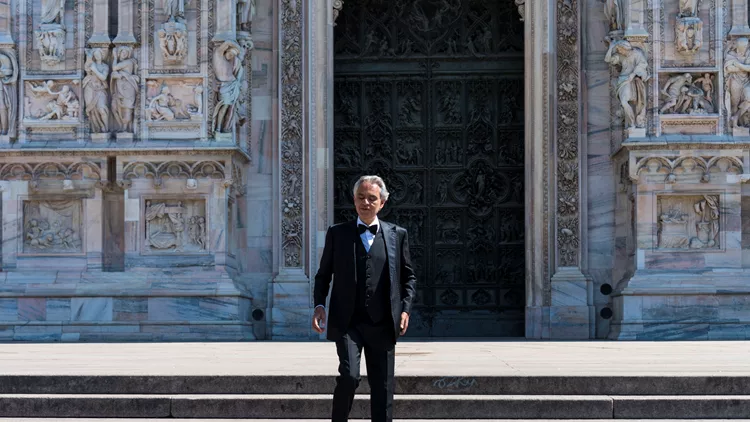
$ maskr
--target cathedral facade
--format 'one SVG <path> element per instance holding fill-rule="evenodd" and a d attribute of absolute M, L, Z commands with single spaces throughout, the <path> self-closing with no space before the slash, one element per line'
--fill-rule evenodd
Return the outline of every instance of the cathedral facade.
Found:
<path fill-rule="evenodd" d="M 408 335 L 419 337 L 522 337 L 540 339 L 745 339 L 750 320 L 750 192 L 743 186 L 750 178 L 750 30 L 746 0 L 133 0 L 0 0 L 0 266 L 0 339 L 11 341 L 177 341 L 311 339 L 312 285 L 328 226 L 354 218 L 351 187 L 361 174 L 382 175 L 392 194 L 380 217 L 408 228 L 419 293 Z"/>

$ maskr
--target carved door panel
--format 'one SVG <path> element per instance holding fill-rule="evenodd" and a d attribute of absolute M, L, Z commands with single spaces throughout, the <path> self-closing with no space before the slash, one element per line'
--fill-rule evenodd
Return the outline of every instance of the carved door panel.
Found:
<path fill-rule="evenodd" d="M 513 0 L 347 0 L 335 29 L 335 82 L 334 95 L 335 217 L 337 223 L 355 218 L 351 188 L 361 174 L 377 174 L 384 178 L 392 194 L 380 217 L 408 228 L 411 254 L 418 273 L 418 297 L 409 332 L 413 336 L 523 336 L 524 275 L 523 94 L 523 31 Z"/>

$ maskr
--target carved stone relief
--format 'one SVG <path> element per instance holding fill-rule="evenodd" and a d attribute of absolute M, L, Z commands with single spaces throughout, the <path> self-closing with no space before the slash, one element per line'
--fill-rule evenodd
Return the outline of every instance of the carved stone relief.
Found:
<path fill-rule="evenodd" d="M 48 66 L 55 66 L 65 60 L 65 45 L 66 31 L 64 22 L 65 12 L 65 0 L 41 0 L 41 11 L 39 28 L 36 32 L 36 36 L 38 44 L 38 49 L 42 62 Z"/>
<path fill-rule="evenodd" d="M 80 118 L 80 106 L 79 97 L 77 93 L 79 82 L 78 80 L 69 80 L 55 81 L 50 80 L 37 82 L 25 81 L 26 91 L 30 95 L 25 97 L 24 119 L 28 120 L 45 121 L 49 120 L 72 121 L 78 121 Z"/>
<path fill-rule="evenodd" d="M 112 110 L 115 125 L 114 131 L 118 133 L 134 133 L 134 112 L 136 108 L 138 93 L 140 89 L 140 81 L 138 63 L 133 54 L 133 47 L 129 46 L 120 46 L 114 49 L 111 78 Z"/>
<path fill-rule="evenodd" d="M 658 237 L 657 248 L 662 249 L 719 249 L 720 212 L 719 195 L 700 195 L 680 196 L 664 195 L 659 197 L 657 202 L 658 216 Z"/>
<path fill-rule="evenodd" d="M 625 13 L 623 0 L 603 0 L 604 4 L 604 13 L 607 20 L 608 28 L 610 32 L 625 31 Z"/>
<path fill-rule="evenodd" d="M 197 99 L 203 99 L 195 94 L 197 86 L 202 93 L 203 86 L 201 79 L 183 79 L 179 80 L 167 79 L 152 79 L 146 81 L 147 89 L 147 105 L 146 109 L 149 120 L 156 121 L 202 120 L 202 104 L 196 104 Z"/>
<path fill-rule="evenodd" d="M 189 180 L 212 179 L 226 179 L 226 168 L 224 163 L 216 161 L 201 161 L 193 162 L 175 161 L 153 162 L 136 161 L 134 162 L 123 162 L 123 180 L 131 180 L 143 178 L 152 178 L 155 188 L 161 187 L 164 179 L 170 178 L 174 179 L 176 178 Z"/>
<path fill-rule="evenodd" d="M 750 57 L 748 54 L 748 38 L 741 37 L 731 42 L 725 57 L 724 64 L 725 90 L 724 101 L 724 105 L 729 117 L 730 127 L 735 128 L 750 126 L 750 117 L 747 112 L 750 111 L 750 63 Z"/>
<path fill-rule="evenodd" d="M 14 51 L 7 49 L 5 50 L 0 50 L 0 137 L 7 136 L 11 137 L 16 135 L 16 130 L 18 111 L 18 86 L 19 68 Z"/>
<path fill-rule="evenodd" d="M 82 200 L 78 199 L 70 199 L 72 200 L 24 201 L 23 206 L 23 253 L 32 254 L 73 254 L 82 252 Z"/>
<path fill-rule="evenodd" d="M 737 176 L 743 173 L 742 160 L 741 156 L 681 155 L 671 157 L 667 156 L 647 156 L 639 159 L 635 165 L 629 168 L 634 173 L 629 176 L 634 180 L 638 180 L 642 183 L 652 184 L 669 183 L 678 183 L 682 185 L 690 184 L 716 182 L 727 182 L 727 176 Z"/>
<path fill-rule="evenodd" d="M 713 114 L 715 111 L 715 100 L 714 75 L 710 73 L 706 73 L 694 76 L 689 73 L 681 73 L 670 77 L 666 79 L 665 75 L 661 77 L 666 81 L 660 91 L 663 99 L 661 110 L 661 114 L 687 114 L 694 115 Z"/>
<path fill-rule="evenodd" d="M 619 40 L 611 43 L 605 58 L 606 62 L 619 69 L 619 73 L 615 89 L 622 113 L 625 120 L 625 124 L 628 129 L 646 129 L 646 83 L 651 77 L 648 70 L 648 62 L 644 52 L 639 48 L 633 46 L 628 40 Z"/>
<path fill-rule="evenodd" d="M 109 75 L 109 67 L 104 61 L 106 57 L 107 49 L 96 48 L 86 50 L 86 60 L 85 69 L 86 75 L 82 83 L 86 116 L 89 122 L 92 133 L 109 133 L 109 122 L 110 108 L 108 79 Z"/>
<path fill-rule="evenodd" d="M 184 23 L 174 22 L 168 22 L 163 24 L 161 28 L 157 33 L 159 45 L 165 64 L 182 64 L 186 57 L 188 52 L 188 35 L 187 28 Z"/>
<path fill-rule="evenodd" d="M 703 44 L 703 23 L 700 18 L 693 16 L 689 16 L 685 17 L 678 17 L 675 23 L 675 48 L 678 53 L 685 55 L 692 55 L 698 52 Z"/>
<path fill-rule="evenodd" d="M 144 253 L 198 253 L 207 251 L 207 245 L 205 201 L 201 200 L 163 200 L 153 199 L 145 201 L 145 244 Z"/>

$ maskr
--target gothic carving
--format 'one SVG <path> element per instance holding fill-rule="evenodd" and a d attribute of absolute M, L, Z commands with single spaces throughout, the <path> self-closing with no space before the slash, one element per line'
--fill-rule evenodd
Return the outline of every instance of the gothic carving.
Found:
<path fill-rule="evenodd" d="M 30 254 L 69 254 L 82 252 L 82 243 L 80 235 L 82 228 L 82 201 L 79 199 L 69 200 L 24 201 L 23 208 L 23 252 Z"/>
<path fill-rule="evenodd" d="M 32 97 L 26 97 L 27 107 L 25 111 L 25 119 L 45 121 L 46 120 L 69 120 L 78 121 L 80 112 L 80 105 L 78 97 L 70 85 L 75 85 L 78 81 L 73 81 L 63 84 L 58 91 L 54 90 L 57 84 L 50 80 L 37 85 L 31 82 L 27 82 L 27 90 L 31 92 Z M 39 104 L 44 104 L 40 108 Z"/>
<path fill-rule="evenodd" d="M 18 87 L 19 67 L 16 59 L 15 54 L 12 50 L 0 50 L 0 137 L 4 136 L 8 136 L 12 137 L 16 135 L 16 130 L 18 111 Z"/>
<path fill-rule="evenodd" d="M 159 45 L 165 64 L 182 64 L 186 57 L 188 52 L 188 34 L 186 24 L 178 22 L 168 22 L 163 24 L 161 29 L 157 33 Z"/>
<path fill-rule="evenodd" d="M 281 224 L 281 240 L 283 255 L 282 265 L 286 267 L 300 267 L 302 263 L 302 241 L 304 237 L 301 207 L 303 199 L 302 182 L 303 184 L 302 109 L 303 98 L 302 93 L 302 2 L 295 0 L 281 0 L 281 32 L 284 36 L 281 40 L 281 122 L 281 201 L 284 206 Z"/>
<path fill-rule="evenodd" d="M 42 62 L 49 66 L 55 66 L 65 59 L 65 42 L 66 32 L 64 23 L 65 5 L 65 0 L 42 0 L 41 5 L 40 24 L 39 29 L 36 33 L 39 52 Z"/>
<path fill-rule="evenodd" d="M 145 223 L 145 253 L 203 253 L 208 251 L 205 201 L 189 199 L 183 200 L 164 200 L 152 199 L 146 201 L 146 207 L 144 215 Z"/>
<path fill-rule="evenodd" d="M 726 181 L 726 175 L 739 175 L 743 173 L 741 153 L 739 157 L 719 155 L 714 156 L 708 155 L 677 155 L 673 156 L 663 155 L 648 155 L 638 159 L 634 166 L 630 167 L 632 180 L 638 180 L 642 183 L 672 183 L 687 184 L 704 183 L 712 181 Z"/>
<path fill-rule="evenodd" d="M 627 128 L 646 128 L 646 82 L 651 78 L 648 69 L 648 63 L 645 55 L 641 49 L 633 46 L 626 40 L 619 40 L 611 43 L 604 61 L 619 68 L 619 74 L 616 84 L 616 91 Z"/>
<path fill-rule="evenodd" d="M 730 118 L 730 123 L 731 127 L 746 127 L 750 126 L 750 120 L 747 112 L 750 110 L 750 67 L 748 53 L 748 38 L 741 37 L 732 42 L 725 56 L 724 65 L 725 87 L 724 105 Z"/>
<path fill-rule="evenodd" d="M 703 30 L 703 22 L 697 17 L 692 16 L 688 17 L 678 17 L 675 24 L 675 47 L 677 52 L 684 55 L 692 55 L 698 52 L 703 43 L 703 38 L 702 34 Z"/>
<path fill-rule="evenodd" d="M 625 31 L 625 17 L 623 0 L 604 0 L 604 11 L 608 24 L 608 28 L 610 32 L 617 31 Z"/>
<path fill-rule="evenodd" d="M 237 27 L 239 31 L 250 32 L 250 26 L 255 16 L 256 12 L 256 0 L 237 0 L 237 12 L 238 16 L 237 23 Z"/>
<path fill-rule="evenodd" d="M 679 12 L 678 17 L 696 17 L 697 15 L 700 0 L 679 0 Z"/>
<path fill-rule="evenodd" d="M 140 79 L 137 60 L 133 56 L 133 47 L 129 46 L 120 46 L 114 49 L 111 78 L 112 112 L 114 118 L 115 126 L 114 130 L 119 133 L 134 133 L 134 113 L 138 96 Z"/>
<path fill-rule="evenodd" d="M 344 5 L 344 1 L 342 0 L 333 0 L 333 19 L 334 25 Z"/>
<path fill-rule="evenodd" d="M 207 250 L 206 225 L 205 217 L 201 216 L 192 216 L 189 221 L 188 230 L 190 241 L 195 245 L 199 246 L 200 250 Z"/>
<path fill-rule="evenodd" d="M 657 247 L 661 249 L 716 249 L 720 247 L 719 240 L 720 218 L 719 195 L 669 196 L 665 195 L 658 198 L 658 236 Z"/>
<path fill-rule="evenodd" d="M 236 41 L 226 41 L 214 51 L 213 61 L 215 74 L 219 84 L 217 98 L 212 119 L 212 130 L 216 133 L 232 133 L 237 119 L 237 104 L 241 91 L 244 74 L 243 62 L 245 51 Z"/>
<path fill-rule="evenodd" d="M 205 161 L 189 162 L 177 161 L 155 162 L 136 161 L 134 162 L 125 162 L 123 168 L 123 180 L 131 180 L 143 178 L 149 178 L 153 180 L 156 187 L 161 187 L 164 178 L 194 179 L 226 179 L 225 164 L 215 161 Z"/>
<path fill-rule="evenodd" d="M 147 109 L 147 114 L 151 121 L 164 121 L 189 120 L 191 117 L 186 104 L 186 99 L 191 102 L 194 98 L 193 91 L 195 85 L 189 87 L 187 82 L 183 81 L 178 84 L 169 84 L 164 80 L 160 85 L 159 81 L 153 80 L 147 81 L 147 94 L 149 97 Z M 173 95 L 172 90 L 172 86 L 175 90 L 177 95 Z"/>
<path fill-rule="evenodd" d="M 694 80 L 690 72 L 676 75 L 670 77 L 660 91 L 665 100 L 661 110 L 661 114 L 709 114 L 714 113 L 714 99 L 711 97 L 714 91 L 713 80 L 713 75 L 707 73 Z"/>
<path fill-rule="evenodd" d="M 92 133 L 109 133 L 109 106 L 108 85 L 109 67 L 104 61 L 106 50 L 99 48 L 86 50 L 87 57 L 85 67 L 86 76 L 83 80 L 82 86 L 84 97 L 85 110 L 91 129 Z"/>

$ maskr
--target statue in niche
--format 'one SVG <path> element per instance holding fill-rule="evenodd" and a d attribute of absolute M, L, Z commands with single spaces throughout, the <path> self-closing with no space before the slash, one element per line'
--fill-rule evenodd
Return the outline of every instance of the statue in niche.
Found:
<path fill-rule="evenodd" d="M 133 48 L 129 46 L 122 46 L 115 49 L 113 57 L 111 80 L 112 110 L 116 125 L 115 131 L 125 133 L 133 133 L 133 119 L 139 87 L 138 64 L 135 58 L 132 57 L 133 53 Z"/>
<path fill-rule="evenodd" d="M 696 17 L 697 15 L 699 4 L 699 0 L 679 0 L 679 12 L 678 17 Z"/>
<path fill-rule="evenodd" d="M 85 51 L 87 57 L 85 66 L 86 76 L 83 80 L 82 86 L 84 99 L 85 111 L 90 123 L 92 133 L 109 133 L 109 109 L 108 88 L 107 79 L 109 75 L 109 66 L 103 62 L 104 51 L 99 48 Z"/>
<path fill-rule="evenodd" d="M 696 227 L 697 237 L 690 240 L 690 248 L 694 249 L 713 248 L 718 246 L 716 239 L 719 234 L 719 220 L 720 214 L 718 200 L 718 196 L 704 195 L 704 199 L 694 205 L 694 211 L 700 218 L 696 223 Z"/>
<path fill-rule="evenodd" d="M 169 64 L 178 64 L 183 62 L 188 53 L 187 36 L 188 36 L 186 28 L 183 24 L 167 23 L 158 31 L 159 45 L 165 62 Z"/>
<path fill-rule="evenodd" d="M 40 20 L 42 25 L 51 24 L 55 24 L 62 25 L 64 18 L 64 6 L 65 0 L 41 0 L 41 11 Z"/>
<path fill-rule="evenodd" d="M 746 126 L 749 124 L 746 114 L 750 107 L 750 66 L 748 63 L 748 38 L 738 38 L 734 42 L 726 54 L 724 62 L 725 88 L 724 104 L 730 119 L 731 126 L 735 128 Z"/>
<path fill-rule="evenodd" d="M 619 66 L 621 70 L 616 85 L 616 91 L 625 119 L 626 128 L 645 128 L 646 122 L 646 87 L 645 82 L 649 80 L 648 65 L 646 57 L 642 50 L 632 46 L 628 40 L 620 40 L 611 43 L 604 61 L 613 66 Z"/>
<path fill-rule="evenodd" d="M 217 48 L 214 54 L 214 66 L 216 77 L 219 82 L 218 98 L 213 115 L 212 130 L 217 133 L 233 133 L 237 111 L 236 109 L 241 90 L 244 73 L 244 69 L 242 63 L 244 56 L 244 49 L 237 43 L 233 41 L 225 41 L 221 46 Z"/>
<path fill-rule="evenodd" d="M 182 23 L 183 25 L 185 22 L 185 9 L 186 3 L 189 3 L 189 1 L 183 0 L 165 0 L 165 13 L 168 17 L 168 22 Z"/>
<path fill-rule="evenodd" d="M 184 220 L 183 216 L 186 210 L 179 201 L 176 205 L 168 205 L 165 203 L 153 203 L 147 200 L 146 205 L 146 235 L 147 243 L 151 248 L 159 250 L 164 250 L 172 248 L 176 251 L 182 251 L 182 238 L 184 230 Z"/>
<path fill-rule="evenodd" d="M 34 95 L 46 95 L 54 97 L 47 105 L 45 109 L 46 113 L 38 117 L 39 120 L 75 120 L 79 117 L 80 105 L 77 97 L 71 89 L 69 85 L 63 85 L 60 91 L 51 91 L 54 84 L 52 81 L 47 81 L 38 86 L 30 84 L 30 89 Z"/>
<path fill-rule="evenodd" d="M 682 18 L 678 18 L 675 25 L 675 35 L 676 51 L 681 54 L 686 55 L 692 55 L 699 51 L 703 43 L 702 36 L 702 32 L 703 25 L 701 20 L 696 17 L 684 17 Z"/>
<path fill-rule="evenodd" d="M 19 73 L 19 69 L 17 61 L 13 52 L 7 51 L 0 51 L 0 136 L 14 136 L 16 131 L 17 101 L 17 84 Z"/>
<path fill-rule="evenodd" d="M 176 119 L 182 119 L 189 118 L 188 113 L 183 109 L 182 102 L 171 95 L 169 87 L 167 85 L 163 85 L 161 89 L 160 94 L 151 99 L 148 109 L 151 120 L 156 121 L 172 121 Z"/>
<path fill-rule="evenodd" d="M 250 25 L 253 20 L 256 13 L 256 0 L 237 0 L 237 16 L 238 14 L 237 24 L 238 30 L 246 32 L 250 32 Z"/>
<path fill-rule="evenodd" d="M 188 230 L 191 242 L 192 243 L 199 246 L 201 250 L 206 250 L 207 246 L 205 226 L 205 217 L 201 216 L 192 216 L 189 220 Z"/>
<path fill-rule="evenodd" d="M 608 22 L 609 31 L 624 31 L 624 13 L 623 4 L 622 0 L 604 0 L 604 12 Z"/>

